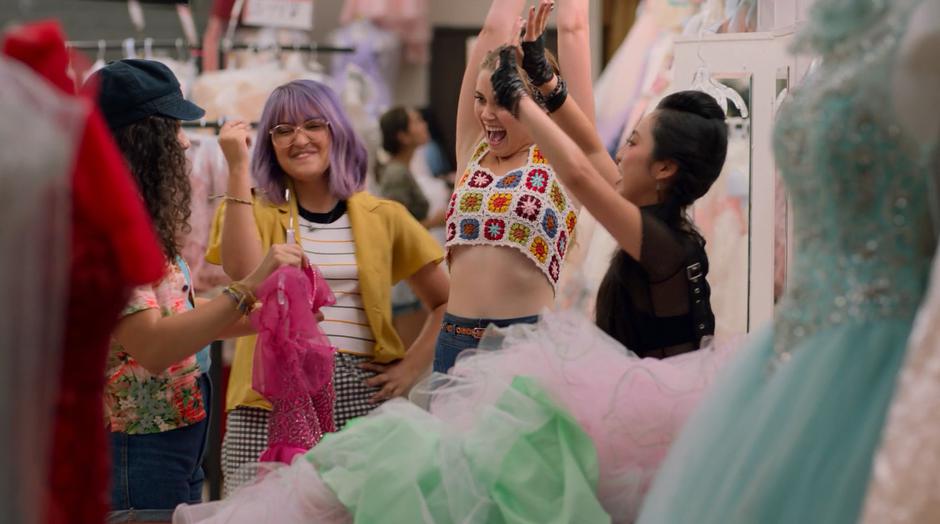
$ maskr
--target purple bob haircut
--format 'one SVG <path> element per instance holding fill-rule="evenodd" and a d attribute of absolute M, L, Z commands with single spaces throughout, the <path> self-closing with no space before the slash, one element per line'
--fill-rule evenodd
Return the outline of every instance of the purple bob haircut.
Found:
<path fill-rule="evenodd" d="M 329 153 L 330 165 L 328 172 L 330 193 L 342 201 L 364 188 L 367 166 L 367 151 L 363 142 L 354 130 L 335 92 L 325 84 L 311 80 L 296 80 L 280 86 L 273 91 L 265 104 L 258 129 L 259 136 L 255 146 L 252 162 L 252 171 L 261 187 L 266 191 L 266 198 L 275 204 L 283 204 L 288 175 L 283 171 L 277 160 L 272 142 L 268 133 L 273 126 L 283 123 L 298 124 L 314 117 L 323 117 L 330 123 L 331 145 Z"/>

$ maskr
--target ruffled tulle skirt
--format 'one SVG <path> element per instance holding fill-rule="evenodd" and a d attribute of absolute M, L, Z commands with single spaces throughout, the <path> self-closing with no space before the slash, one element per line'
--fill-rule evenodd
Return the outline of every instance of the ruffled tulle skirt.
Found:
<path fill-rule="evenodd" d="M 736 345 L 731 343 L 663 360 L 637 358 L 582 317 L 569 313 L 548 313 L 536 326 L 514 326 L 483 338 L 480 349 L 463 354 L 449 375 L 433 375 L 412 392 L 412 402 L 398 400 L 386 403 L 370 415 L 351 422 L 343 431 L 325 436 L 315 448 L 288 467 L 277 469 L 223 502 L 178 508 L 174 522 L 258 522 L 251 517 L 261 515 L 269 522 L 329 522 L 489 523 L 508 522 L 555 523 L 631 522 L 674 437 Z"/>

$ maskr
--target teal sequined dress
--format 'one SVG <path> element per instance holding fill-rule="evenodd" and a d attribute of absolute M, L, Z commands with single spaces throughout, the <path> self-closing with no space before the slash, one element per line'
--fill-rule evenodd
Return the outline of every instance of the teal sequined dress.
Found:
<path fill-rule="evenodd" d="M 775 153 L 794 206 L 796 253 L 786 296 L 777 309 L 774 323 L 730 364 L 674 444 L 643 507 L 640 524 L 828 523 L 855 523 L 862 508 L 872 463 L 914 318 L 926 286 L 934 240 L 928 214 L 927 179 L 937 147 L 923 147 L 900 126 L 893 112 L 891 83 L 903 34 L 920 0 L 816 0 L 808 27 L 798 37 L 797 48 L 821 54 L 823 61 L 781 110 L 775 133 Z"/>

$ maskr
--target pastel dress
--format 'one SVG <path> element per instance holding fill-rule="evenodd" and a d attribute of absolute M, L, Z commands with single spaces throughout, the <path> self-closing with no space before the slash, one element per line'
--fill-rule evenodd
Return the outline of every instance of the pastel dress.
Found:
<path fill-rule="evenodd" d="M 547 524 L 633 522 L 643 497 L 671 443 L 730 354 L 733 346 L 710 343 L 706 348 L 667 359 L 638 358 L 583 317 L 572 313 L 546 313 L 535 326 L 520 324 L 484 336 L 479 349 L 464 351 L 449 374 L 435 374 L 412 391 L 411 402 L 401 399 L 387 402 L 370 414 L 352 421 L 338 433 L 327 434 L 312 450 L 220 502 L 179 507 L 173 519 L 176 524 L 277 522 L 282 524 L 303 523 L 518 523 Z"/>
<path fill-rule="evenodd" d="M 936 146 L 924 147 L 900 125 L 890 107 L 893 73 L 901 40 L 912 13 L 922 0 L 882 2 L 854 0 L 817 0 L 796 46 L 822 55 L 822 64 L 781 108 L 774 139 L 778 165 L 794 206 L 796 251 L 788 285 L 771 328 L 738 353 L 683 430 L 669 454 L 638 518 L 641 524 L 687 523 L 706 524 L 762 523 L 855 523 L 860 516 L 877 448 L 917 310 L 925 292 L 935 238 L 928 217 L 927 176 L 935 170 Z"/>

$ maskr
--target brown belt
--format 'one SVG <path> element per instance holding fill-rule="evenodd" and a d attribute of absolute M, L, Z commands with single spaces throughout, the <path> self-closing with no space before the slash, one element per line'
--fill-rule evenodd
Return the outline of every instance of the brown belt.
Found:
<path fill-rule="evenodd" d="M 443 332 L 460 335 L 470 336 L 476 339 L 481 339 L 484 335 L 486 328 L 479 328 L 481 327 L 471 328 L 463 327 L 452 323 L 444 322 L 441 329 Z"/>

